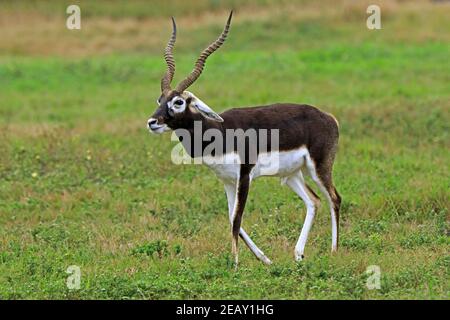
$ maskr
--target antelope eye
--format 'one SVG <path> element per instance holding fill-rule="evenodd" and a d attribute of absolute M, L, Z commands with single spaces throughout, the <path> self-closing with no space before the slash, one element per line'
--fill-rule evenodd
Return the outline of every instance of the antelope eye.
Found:
<path fill-rule="evenodd" d="M 176 100 L 174 103 L 177 105 L 182 105 L 183 104 L 183 100 Z"/>

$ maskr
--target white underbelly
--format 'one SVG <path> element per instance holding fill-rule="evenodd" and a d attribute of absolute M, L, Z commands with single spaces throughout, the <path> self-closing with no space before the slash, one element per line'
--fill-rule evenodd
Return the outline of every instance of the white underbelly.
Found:
<path fill-rule="evenodd" d="M 252 177 L 255 178 L 259 176 L 277 176 L 284 177 L 289 176 L 299 171 L 302 166 L 304 165 L 305 157 L 308 153 L 307 149 L 304 147 L 297 149 L 288 151 L 274 152 L 266 154 L 261 154 L 258 156 L 258 160 L 255 166 L 252 171 Z"/>
<path fill-rule="evenodd" d="M 305 158 L 308 154 L 306 147 L 302 147 L 294 150 L 259 154 L 255 165 L 252 169 L 250 175 L 252 180 L 260 176 L 273 176 L 286 177 L 298 172 L 305 163 Z M 220 157 L 214 157 L 204 158 L 203 162 L 214 171 L 218 178 L 226 182 L 234 182 L 238 179 L 240 170 L 240 164 L 238 155 L 235 153 L 231 153 Z"/>

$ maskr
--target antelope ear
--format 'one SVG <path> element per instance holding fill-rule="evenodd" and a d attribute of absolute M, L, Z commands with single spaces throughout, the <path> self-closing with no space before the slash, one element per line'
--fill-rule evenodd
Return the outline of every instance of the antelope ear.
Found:
<path fill-rule="evenodd" d="M 192 107 L 206 118 L 215 121 L 219 122 L 223 122 L 224 121 L 222 117 L 211 109 L 207 104 L 202 101 L 193 94 L 191 92 L 185 91 L 184 90 L 184 94 L 188 97 L 184 100 L 189 101 L 190 99 L 190 104 L 188 105 L 192 106 Z"/>

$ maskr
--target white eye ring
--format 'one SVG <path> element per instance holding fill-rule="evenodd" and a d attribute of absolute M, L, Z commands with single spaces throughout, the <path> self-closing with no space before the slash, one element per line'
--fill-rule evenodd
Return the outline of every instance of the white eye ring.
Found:
<path fill-rule="evenodd" d="M 160 100 L 158 99 L 157 98 L 156 102 L 159 106 L 160 104 Z"/>

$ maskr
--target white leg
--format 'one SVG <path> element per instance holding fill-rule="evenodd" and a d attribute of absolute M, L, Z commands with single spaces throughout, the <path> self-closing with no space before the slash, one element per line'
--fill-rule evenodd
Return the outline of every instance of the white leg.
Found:
<path fill-rule="evenodd" d="M 234 219 L 233 218 L 235 204 L 236 198 L 236 194 L 237 188 L 236 184 L 226 184 L 224 185 L 228 202 L 230 224 L 232 224 Z"/>
<path fill-rule="evenodd" d="M 240 228 L 240 236 L 255 256 L 261 261 L 266 264 L 271 264 L 271 261 L 265 255 L 262 250 L 259 249 L 244 230 L 243 228 Z M 229 215 L 230 223 L 233 224 L 233 217 L 235 205 L 236 197 L 237 186 L 234 184 L 225 184 L 225 189 L 227 197 L 229 210 Z"/>
<path fill-rule="evenodd" d="M 304 223 L 297 243 L 295 247 L 295 259 L 300 262 L 304 256 L 304 251 L 305 247 L 308 237 L 315 215 L 315 205 L 314 201 L 311 197 L 308 192 L 301 172 L 291 177 L 286 180 L 286 184 L 303 200 L 306 206 L 307 211 Z"/>
<path fill-rule="evenodd" d="M 330 209 L 331 216 L 332 232 L 332 252 L 337 251 L 338 235 L 337 217 L 334 209 L 334 205 L 331 196 L 319 178 L 316 171 L 315 166 L 311 158 L 308 156 L 306 160 L 307 167 L 310 175 L 313 180 L 327 199 Z"/>

